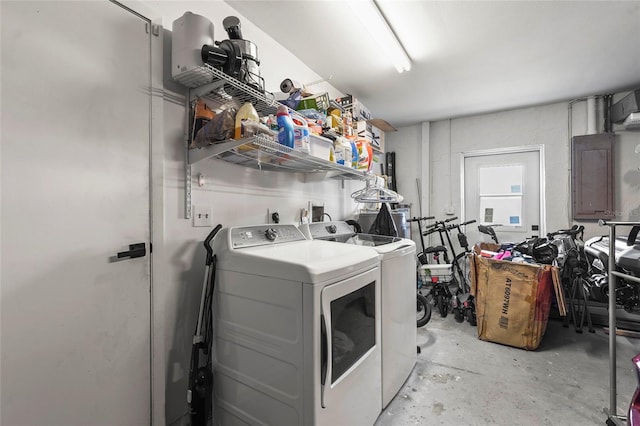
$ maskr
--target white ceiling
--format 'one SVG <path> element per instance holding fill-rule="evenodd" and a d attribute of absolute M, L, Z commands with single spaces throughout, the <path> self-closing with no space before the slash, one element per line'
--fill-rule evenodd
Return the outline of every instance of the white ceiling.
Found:
<path fill-rule="evenodd" d="M 379 52 L 344 1 L 271 1 L 227 0 L 228 4 L 293 53 L 303 62 L 324 78 L 332 77 L 330 83 L 340 91 L 355 95 L 375 115 L 398 127 L 416 123 L 568 100 L 585 96 L 620 92 L 640 87 L 640 1 L 438 1 L 376 0 L 413 61 L 411 71 L 400 74 Z"/>

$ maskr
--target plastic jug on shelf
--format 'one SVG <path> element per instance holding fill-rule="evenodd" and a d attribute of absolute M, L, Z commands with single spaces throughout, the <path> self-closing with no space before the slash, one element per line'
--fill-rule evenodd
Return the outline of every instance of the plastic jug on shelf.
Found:
<path fill-rule="evenodd" d="M 248 120 L 259 123 L 259 117 L 257 112 L 254 106 L 249 102 L 245 102 L 236 113 L 235 122 L 235 130 L 234 139 L 238 140 L 244 136 L 244 132 L 242 127 L 243 121 Z"/>
<path fill-rule="evenodd" d="M 351 168 L 358 169 L 359 159 L 360 158 L 356 142 L 353 138 L 348 138 L 348 140 L 351 146 L 352 150 L 352 155 Z"/>
<path fill-rule="evenodd" d="M 279 130 L 278 135 L 278 142 L 290 148 L 294 148 L 294 125 L 290 115 L 286 106 L 280 105 L 277 109 L 277 122 Z"/>
<path fill-rule="evenodd" d="M 294 150 L 301 151 L 306 153 L 310 153 L 310 132 L 307 123 L 306 119 L 302 116 L 294 113 L 292 117 L 294 132 Z"/>
<path fill-rule="evenodd" d="M 358 151 L 358 156 L 359 154 L 357 169 L 364 171 L 370 171 L 373 158 L 373 151 L 370 143 L 365 139 L 357 139 L 356 144 Z"/>
<path fill-rule="evenodd" d="M 340 136 L 335 140 L 334 145 L 334 153 L 337 164 L 340 164 L 352 168 L 352 146 L 350 142 L 347 138 Z"/>

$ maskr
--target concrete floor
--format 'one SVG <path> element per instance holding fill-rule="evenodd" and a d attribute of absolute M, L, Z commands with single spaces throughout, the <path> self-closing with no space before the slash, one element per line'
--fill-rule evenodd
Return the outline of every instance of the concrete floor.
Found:
<path fill-rule="evenodd" d="M 466 323 L 457 323 L 451 315 L 443 319 L 435 311 L 430 322 L 418 330 L 418 345 L 422 348 L 415 368 L 400 392 L 378 418 L 374 426 L 425 425 L 604 425 L 607 417 L 602 409 L 610 405 L 608 336 L 601 327 L 596 327 L 596 333 L 576 333 L 572 327 L 566 329 L 559 320 L 550 320 L 540 347 L 535 352 L 477 340 L 476 328 Z M 617 406 L 618 414 L 625 414 L 637 382 L 630 358 L 640 352 L 640 339 L 617 336 Z"/>

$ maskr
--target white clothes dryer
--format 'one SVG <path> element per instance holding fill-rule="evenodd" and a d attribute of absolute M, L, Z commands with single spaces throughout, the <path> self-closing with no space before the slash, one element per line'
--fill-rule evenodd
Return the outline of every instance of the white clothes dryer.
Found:
<path fill-rule="evenodd" d="M 415 244 L 412 240 L 394 237 L 369 234 L 355 233 L 352 227 L 345 222 L 335 221 L 331 222 L 318 222 L 300 225 L 300 228 L 307 238 L 344 243 L 348 245 L 371 247 L 380 253 L 382 342 L 382 408 L 386 407 L 399 391 L 415 366 L 417 355 L 416 294 L 416 251 Z"/>
<path fill-rule="evenodd" d="M 213 308 L 213 384 L 214 423 L 220 425 L 373 425 L 381 411 L 380 286 L 379 254 L 369 247 L 339 246 L 331 242 L 307 240 L 295 225 L 276 224 L 222 229 L 215 237 L 212 247 L 216 257 L 216 272 Z"/>

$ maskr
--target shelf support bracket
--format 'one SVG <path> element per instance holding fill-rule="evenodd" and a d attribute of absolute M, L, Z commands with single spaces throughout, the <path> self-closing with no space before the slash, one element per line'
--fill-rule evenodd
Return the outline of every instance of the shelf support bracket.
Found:
<path fill-rule="evenodd" d="M 191 163 L 189 158 L 190 144 L 189 135 L 191 127 L 190 124 L 190 118 L 192 89 L 188 89 L 185 99 L 185 109 L 186 115 L 184 130 L 185 128 L 184 141 L 184 203 L 185 219 L 191 219 L 191 192 L 192 188 L 191 169 Z"/>
<path fill-rule="evenodd" d="M 222 80 L 218 80 L 190 90 L 188 99 L 193 100 L 197 97 L 202 97 L 206 95 L 223 86 L 225 82 Z"/>

